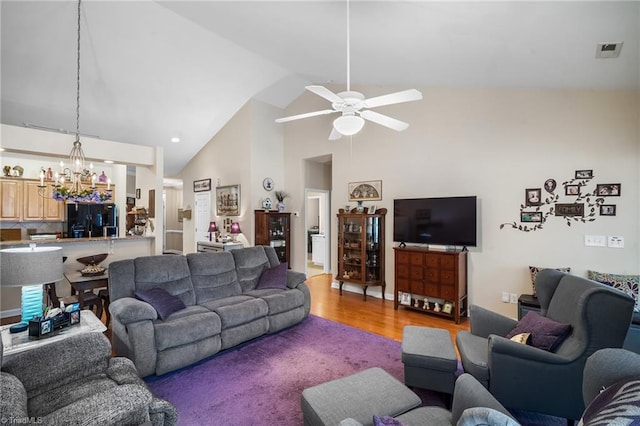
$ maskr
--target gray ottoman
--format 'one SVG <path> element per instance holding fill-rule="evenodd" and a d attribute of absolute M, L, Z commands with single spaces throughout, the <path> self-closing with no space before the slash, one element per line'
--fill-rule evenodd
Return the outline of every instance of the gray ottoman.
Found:
<path fill-rule="evenodd" d="M 399 381 L 379 367 L 368 369 L 352 375 L 337 379 L 305 389 L 302 393 L 302 408 L 304 419 L 304 425 L 311 426 L 337 425 L 346 418 L 352 418 L 365 425 L 371 425 L 373 421 L 373 415 L 385 415 L 394 417 L 421 405 L 421 400 L 418 396 Z"/>
<path fill-rule="evenodd" d="M 408 386 L 421 388 L 446 393 L 452 395 L 454 390 L 458 360 L 448 330 L 427 327 L 411 326 L 406 326 L 403 330 L 402 349 L 402 360 L 404 367 L 405 384 Z"/>

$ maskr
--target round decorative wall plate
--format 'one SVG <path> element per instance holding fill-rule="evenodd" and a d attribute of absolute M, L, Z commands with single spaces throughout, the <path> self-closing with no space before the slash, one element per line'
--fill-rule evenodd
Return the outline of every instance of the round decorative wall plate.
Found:
<path fill-rule="evenodd" d="M 265 190 L 270 191 L 273 189 L 274 185 L 274 183 L 272 179 L 268 177 L 266 177 L 263 181 L 263 187 Z"/>

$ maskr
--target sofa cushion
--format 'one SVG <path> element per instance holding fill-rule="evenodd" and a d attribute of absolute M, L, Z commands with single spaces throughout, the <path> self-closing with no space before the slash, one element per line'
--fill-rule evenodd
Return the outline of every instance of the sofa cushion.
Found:
<path fill-rule="evenodd" d="M 192 253 L 187 255 L 187 260 L 191 274 L 191 278 L 196 296 L 196 300 L 198 304 L 209 301 L 238 295 L 243 292 L 238 281 L 234 258 L 230 252 L 207 252 L 205 253 Z"/>
<path fill-rule="evenodd" d="M 150 304 L 156 311 L 160 319 L 164 320 L 172 314 L 186 307 L 180 298 L 172 295 L 162 288 L 153 288 L 148 290 L 140 290 L 135 292 L 135 297 Z"/>
<path fill-rule="evenodd" d="M 214 310 L 220 317 L 222 325 L 222 330 L 224 330 L 262 318 L 268 316 L 268 307 L 266 302 L 261 299 L 254 299 L 235 304 L 219 307 Z"/>
<path fill-rule="evenodd" d="M 515 336 L 522 333 L 531 333 L 531 345 L 535 347 L 549 351 L 554 351 L 570 333 L 572 329 L 571 324 L 563 324 L 542 316 L 533 311 L 529 311 L 516 325 L 514 329 L 505 336 L 510 339 Z"/>
<path fill-rule="evenodd" d="M 156 346 L 159 351 L 195 342 L 221 333 L 221 318 L 216 314 L 209 311 L 203 312 L 194 308 L 199 307 L 190 307 L 186 309 L 194 310 L 191 315 L 177 316 L 173 316 L 164 321 L 159 321 L 154 324 Z"/>
<path fill-rule="evenodd" d="M 167 255 L 156 255 L 136 258 L 134 261 L 135 269 L 135 291 L 146 290 L 153 288 L 163 288 L 171 294 L 180 298 L 187 307 L 195 304 L 195 296 L 193 286 L 191 279 L 189 267 L 185 256 Z"/>
<path fill-rule="evenodd" d="M 279 289 L 283 289 L 287 288 L 287 277 L 288 263 L 285 262 L 273 267 L 264 269 L 261 274 L 255 289 L 267 289 L 272 288 Z"/>
<path fill-rule="evenodd" d="M 548 268 L 536 266 L 529 266 L 530 273 L 532 284 L 532 292 L 534 297 L 536 297 L 536 282 L 535 284 L 537 274 L 543 269 L 552 269 Z M 553 268 L 559 271 L 568 273 L 572 272 L 570 267 L 561 267 L 559 268 Z"/>
<path fill-rule="evenodd" d="M 635 303 L 634 310 L 636 312 L 640 312 L 640 299 L 639 295 L 640 281 L 640 275 L 626 275 L 603 273 L 589 270 L 587 274 L 588 279 L 602 283 L 618 289 L 628 294 L 633 298 Z"/>
<path fill-rule="evenodd" d="M 295 289 L 290 289 L 285 291 L 276 289 L 265 289 L 261 290 L 254 290 L 246 293 L 246 295 L 260 298 L 267 303 L 269 315 L 273 315 L 294 309 L 304 305 L 305 298 L 302 291 Z"/>
<path fill-rule="evenodd" d="M 597 395 L 585 411 L 580 421 L 579 425 L 590 426 L 588 425 L 640 424 L 640 376 L 630 377 L 610 386 Z"/>
<path fill-rule="evenodd" d="M 201 303 L 199 306 L 203 307 L 211 311 L 215 311 L 218 307 L 228 306 L 237 304 L 254 299 L 254 297 L 247 295 L 240 295 L 238 296 L 232 296 L 221 299 L 216 299 Z"/>
<path fill-rule="evenodd" d="M 520 426 L 519 423 L 500 411 L 486 407 L 471 407 L 464 410 L 456 426 L 491 426 L 495 425 L 508 426 Z"/>
<path fill-rule="evenodd" d="M 239 250 L 233 250 L 230 252 L 234 258 L 239 282 L 243 292 L 254 290 L 262 273 L 265 268 L 270 268 L 271 264 L 264 248 L 260 246 L 250 247 Z"/>

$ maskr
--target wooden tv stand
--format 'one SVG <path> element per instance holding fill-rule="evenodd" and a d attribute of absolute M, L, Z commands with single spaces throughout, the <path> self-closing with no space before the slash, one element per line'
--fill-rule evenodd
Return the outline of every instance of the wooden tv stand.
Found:
<path fill-rule="evenodd" d="M 430 250 L 424 247 L 408 247 L 394 247 L 395 257 L 395 274 L 394 307 L 402 306 L 406 308 L 444 317 L 455 320 L 456 324 L 461 322 L 461 317 L 467 316 L 467 251 L 444 251 Z M 410 294 L 409 304 L 406 303 L 408 298 L 405 294 Z M 404 293 L 404 304 L 400 293 Z M 436 301 L 440 310 L 436 312 Z M 425 307 L 425 297 L 429 301 Z"/>

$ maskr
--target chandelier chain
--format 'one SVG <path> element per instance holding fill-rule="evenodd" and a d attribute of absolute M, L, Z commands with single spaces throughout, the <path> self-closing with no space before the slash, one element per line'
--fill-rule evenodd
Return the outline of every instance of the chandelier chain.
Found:
<path fill-rule="evenodd" d="M 78 0 L 77 32 L 77 63 L 76 86 L 76 137 L 76 141 L 79 141 L 79 133 L 80 111 L 80 55 L 81 33 L 81 0 Z"/>

